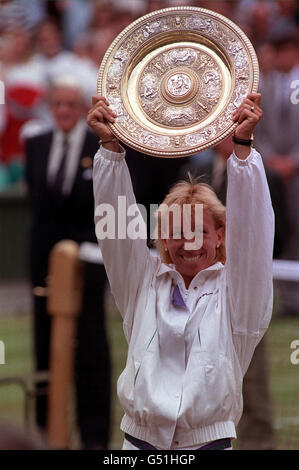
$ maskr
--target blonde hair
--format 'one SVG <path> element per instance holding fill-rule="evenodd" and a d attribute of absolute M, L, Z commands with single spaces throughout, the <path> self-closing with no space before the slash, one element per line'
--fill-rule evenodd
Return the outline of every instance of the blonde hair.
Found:
<path fill-rule="evenodd" d="M 171 206 L 176 205 L 181 207 L 185 204 L 190 204 L 193 208 L 197 204 L 202 204 L 204 209 L 208 209 L 213 217 L 215 224 L 215 228 L 225 227 L 226 223 L 226 207 L 221 203 L 212 187 L 205 183 L 199 183 L 188 173 L 189 181 L 181 181 L 174 185 L 161 204 L 156 212 L 156 226 L 154 242 L 163 262 L 167 264 L 172 264 L 168 251 L 165 251 L 162 239 L 163 229 L 162 231 L 163 221 L 168 213 L 167 209 L 171 208 Z M 216 250 L 216 261 L 220 261 L 224 264 L 226 260 L 225 238 Z"/>

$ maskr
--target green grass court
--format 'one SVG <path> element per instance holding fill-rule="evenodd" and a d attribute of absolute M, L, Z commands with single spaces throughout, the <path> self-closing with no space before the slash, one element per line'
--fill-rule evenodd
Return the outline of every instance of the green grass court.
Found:
<path fill-rule="evenodd" d="M 267 333 L 267 345 L 269 353 L 271 392 L 274 410 L 274 419 L 278 449 L 299 449 L 299 365 L 292 364 L 290 358 L 292 351 L 290 345 L 293 340 L 299 339 L 299 319 L 279 318 L 274 317 Z M 28 376 L 32 371 L 31 330 L 30 315 L 20 316 L 1 316 L 0 321 L 0 338 L 5 344 L 6 365 L 0 365 L 0 377 L 7 376 Z M 125 364 L 126 354 L 126 343 L 123 335 L 121 319 L 117 312 L 113 310 L 108 314 L 107 325 L 109 333 L 113 368 L 113 393 L 112 430 L 110 449 L 117 449 L 121 448 L 123 438 L 119 426 L 122 415 L 122 411 L 116 396 L 116 381 Z M 24 411 L 23 394 L 20 388 L 15 385 L 0 386 L 0 421 L 14 424 L 20 427 L 24 427 Z M 77 448 L 77 442 L 75 426 L 72 426 L 72 447 Z M 31 415 L 31 424 L 34 419 Z"/>

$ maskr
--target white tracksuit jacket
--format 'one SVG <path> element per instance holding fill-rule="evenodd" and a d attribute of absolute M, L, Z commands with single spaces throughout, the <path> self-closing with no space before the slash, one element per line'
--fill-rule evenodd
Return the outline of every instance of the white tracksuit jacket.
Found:
<path fill-rule="evenodd" d="M 226 437 L 236 437 L 235 428 L 242 414 L 242 380 L 251 360 L 255 348 L 268 326 L 272 311 L 272 258 L 274 231 L 274 217 L 267 183 L 261 157 L 253 148 L 247 159 L 242 161 L 233 153 L 227 162 L 228 180 L 226 223 L 226 242 L 227 260 L 225 265 L 217 263 L 198 273 L 186 290 L 182 277 L 173 266 L 166 265 L 157 257 L 150 254 L 144 239 L 104 239 L 99 242 L 112 292 L 123 319 L 124 332 L 128 343 L 127 365 L 118 380 L 118 396 L 125 412 L 121 425 L 123 431 L 162 449 L 177 449 L 204 443 Z M 115 153 L 101 147 L 95 156 L 94 165 L 95 224 L 101 220 L 99 204 L 108 203 L 117 209 L 118 195 L 127 196 L 127 207 L 135 202 L 129 173 L 124 157 L 126 153 Z M 177 285 L 186 306 L 178 306 L 173 298 L 173 289 Z M 119 226 L 116 219 L 116 233 Z"/>

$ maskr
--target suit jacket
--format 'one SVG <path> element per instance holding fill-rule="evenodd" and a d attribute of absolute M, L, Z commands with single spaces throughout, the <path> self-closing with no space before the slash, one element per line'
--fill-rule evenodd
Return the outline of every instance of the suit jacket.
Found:
<path fill-rule="evenodd" d="M 53 137 L 53 132 L 42 134 L 28 139 L 26 143 L 26 173 L 32 217 L 30 240 L 30 268 L 33 285 L 44 286 L 48 270 L 48 258 L 53 245 L 63 239 L 71 239 L 79 243 L 86 241 L 96 242 L 94 219 L 94 203 L 92 177 L 92 166 L 93 158 L 98 148 L 98 136 L 87 128 L 85 138 L 83 142 L 76 174 L 71 192 L 66 196 L 54 197 L 52 191 L 47 182 L 47 170 L 50 150 Z"/>

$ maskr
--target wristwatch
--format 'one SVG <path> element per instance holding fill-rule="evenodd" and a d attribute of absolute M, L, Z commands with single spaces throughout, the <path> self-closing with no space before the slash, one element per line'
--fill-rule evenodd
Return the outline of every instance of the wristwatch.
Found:
<path fill-rule="evenodd" d="M 253 137 L 252 135 L 250 139 L 242 139 L 237 137 L 234 132 L 232 137 L 232 141 L 237 144 L 245 146 L 251 146 L 253 143 Z"/>
<path fill-rule="evenodd" d="M 100 139 L 99 141 L 99 145 L 101 145 L 107 143 L 113 142 L 117 142 L 117 138 L 116 137 L 112 137 L 111 139 L 105 141 L 105 140 Z"/>

